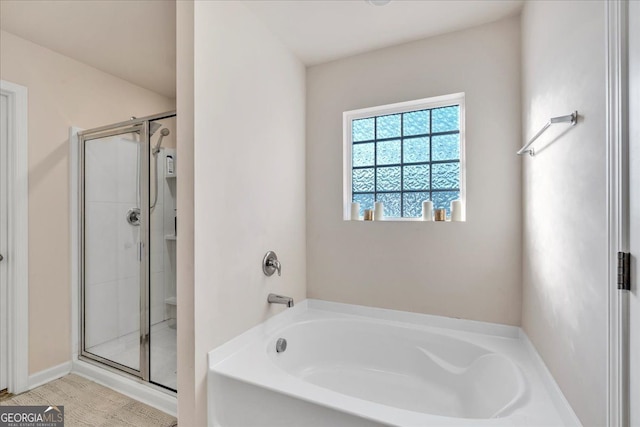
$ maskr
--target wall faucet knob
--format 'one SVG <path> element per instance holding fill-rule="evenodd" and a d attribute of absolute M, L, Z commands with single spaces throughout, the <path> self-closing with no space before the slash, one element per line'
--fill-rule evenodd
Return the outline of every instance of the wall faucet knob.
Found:
<path fill-rule="evenodd" d="M 280 275 L 281 277 L 281 263 L 277 260 L 271 260 L 270 263 L 270 265 L 276 269 L 279 277 Z"/>
<path fill-rule="evenodd" d="M 263 271 L 266 276 L 271 276 L 277 271 L 279 276 L 281 276 L 281 264 L 278 259 L 276 253 L 272 251 L 268 251 L 263 259 L 262 267 Z"/>

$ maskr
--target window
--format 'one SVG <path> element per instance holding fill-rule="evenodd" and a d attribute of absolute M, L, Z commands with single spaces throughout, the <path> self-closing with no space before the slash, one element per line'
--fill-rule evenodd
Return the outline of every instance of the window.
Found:
<path fill-rule="evenodd" d="M 373 209 L 375 200 L 384 202 L 384 211 L 386 219 L 415 218 L 422 217 L 422 201 L 431 200 L 435 209 L 445 208 L 449 217 L 450 201 L 464 199 L 464 93 L 354 111 L 344 112 L 345 180 L 345 219 L 349 219 L 350 203 L 360 202 L 360 216 L 367 209 Z"/>

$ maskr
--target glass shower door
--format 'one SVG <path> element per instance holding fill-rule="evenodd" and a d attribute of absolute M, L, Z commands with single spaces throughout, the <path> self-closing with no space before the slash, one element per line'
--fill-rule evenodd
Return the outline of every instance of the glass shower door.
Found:
<path fill-rule="evenodd" d="M 82 355 L 146 379 L 148 372 L 144 346 L 148 341 L 148 310 L 146 306 L 148 274 L 146 250 L 142 242 L 147 241 L 149 210 L 142 207 L 148 206 L 148 161 L 143 160 L 148 157 L 147 124 L 138 125 L 80 136 L 81 164 L 84 178 L 81 184 L 81 205 L 84 211 L 82 229 L 82 272 L 83 277 L 82 296 Z"/>

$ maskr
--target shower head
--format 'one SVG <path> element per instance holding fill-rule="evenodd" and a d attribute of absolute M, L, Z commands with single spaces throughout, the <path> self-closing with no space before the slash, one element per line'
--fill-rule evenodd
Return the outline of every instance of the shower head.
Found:
<path fill-rule="evenodd" d="M 157 143 L 156 144 L 151 153 L 155 156 L 160 150 L 161 145 L 164 137 L 169 135 L 170 133 L 169 129 L 165 128 L 163 128 L 160 132 L 160 136 Z"/>

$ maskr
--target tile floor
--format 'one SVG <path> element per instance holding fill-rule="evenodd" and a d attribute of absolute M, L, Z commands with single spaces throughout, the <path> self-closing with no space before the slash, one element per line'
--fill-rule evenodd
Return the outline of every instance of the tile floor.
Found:
<path fill-rule="evenodd" d="M 78 375 L 70 374 L 63 377 L 18 395 L 12 396 L 8 399 L 0 400 L 0 406 L 37 405 L 52 405 L 64 407 L 64 425 L 68 427 L 174 427 L 178 424 L 176 418 L 172 416 Z M 34 425 L 31 423 L 10 423 L 7 425 Z"/>

